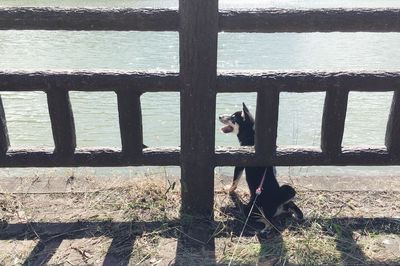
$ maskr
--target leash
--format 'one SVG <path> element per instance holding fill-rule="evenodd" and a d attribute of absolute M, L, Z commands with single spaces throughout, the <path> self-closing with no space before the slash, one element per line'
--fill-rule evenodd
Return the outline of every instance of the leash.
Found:
<path fill-rule="evenodd" d="M 267 168 L 266 168 L 263 175 L 262 179 L 259 186 L 256 190 L 256 195 L 253 202 L 252 206 L 248 215 L 246 219 L 243 227 L 239 236 L 239 238 L 236 244 L 233 252 L 229 262 L 228 266 L 231 266 L 232 262 L 239 244 L 241 240 L 243 234 L 248 222 L 258 197 L 262 192 L 262 187 L 265 180 L 265 179 Z"/>
<path fill-rule="evenodd" d="M 263 175 L 262 179 L 259 186 L 256 190 L 256 195 L 260 195 L 262 191 L 263 184 L 265 180 L 267 169 L 268 168 L 266 168 Z"/>

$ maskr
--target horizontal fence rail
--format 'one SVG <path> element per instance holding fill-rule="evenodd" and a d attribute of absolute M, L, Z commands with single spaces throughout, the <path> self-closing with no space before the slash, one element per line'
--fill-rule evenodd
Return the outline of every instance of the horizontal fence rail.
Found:
<path fill-rule="evenodd" d="M 275 89 L 281 92 L 319 92 L 326 91 L 329 87 L 337 90 L 344 89 L 354 91 L 392 91 L 400 87 L 400 72 L 335 72 L 331 73 L 327 72 L 299 72 L 277 73 L 228 73 L 219 76 L 217 92 L 254 92 L 264 90 Z"/>
<path fill-rule="evenodd" d="M 393 91 L 400 87 L 400 72 L 270 72 L 266 73 L 220 73 L 217 78 L 217 93 L 252 92 L 275 89 L 281 92 L 321 92 L 331 88 L 338 90 L 342 88 L 351 91 Z M 150 92 L 179 92 L 179 73 L 121 72 L 26 72 L 0 71 L 0 91 L 47 91 L 58 90 L 81 91 L 108 91 L 131 90 L 139 93 Z"/>
<path fill-rule="evenodd" d="M 215 166 L 241 165 L 245 166 L 264 165 L 296 166 L 317 165 L 391 165 L 400 164 L 400 158 L 397 152 L 398 142 L 398 92 L 394 95 L 391 113 L 388 120 L 388 127 L 386 135 L 386 147 L 347 147 L 342 150 L 341 143 L 343 134 L 348 92 L 353 91 L 400 91 L 400 72 L 337 72 L 333 73 L 305 72 L 290 72 L 288 73 L 237 73 L 221 74 L 217 76 L 217 92 L 257 92 L 257 118 L 256 148 L 218 148 L 215 152 Z M 0 146 L 3 150 L 0 167 L 45 167 L 68 166 L 125 166 L 148 165 L 181 165 L 180 148 L 147 148 L 142 150 L 142 128 L 133 125 L 141 125 L 140 94 L 149 91 L 179 91 L 179 78 L 177 73 L 75 72 L 0 72 L 0 91 L 43 91 L 47 94 L 55 144 L 55 150 L 8 150 L 9 144 L 7 129 L 4 121 L 1 131 Z M 118 101 L 122 149 L 75 149 L 75 133 L 72 112 L 67 91 L 115 91 Z M 321 148 L 287 147 L 276 147 L 279 96 L 279 92 L 326 92 L 321 134 Z"/>
<path fill-rule="evenodd" d="M 179 91 L 179 74 L 175 73 L 150 73 L 132 72 L 128 73 L 124 72 L 32 72 L 12 72 L 0 71 L 0 91 L 47 91 L 58 90 L 91 91 L 112 91 L 127 90 L 134 91 L 138 93 L 150 92 L 173 91 Z"/>
<path fill-rule="evenodd" d="M 180 148 L 146 148 L 138 157 L 127 157 L 121 149 L 111 148 L 87 148 L 85 149 L 76 149 L 73 155 L 65 157 L 59 155 L 51 149 L 12 149 L 0 158 L 0 167 L 78 167 L 82 166 L 93 167 L 106 167 L 129 166 L 155 165 L 159 166 L 180 165 Z"/>
<path fill-rule="evenodd" d="M 262 32 L 266 33 L 281 32 L 336 32 L 334 31 L 349 32 L 365 31 L 370 32 L 396 32 L 400 31 L 400 21 L 399 19 L 400 9 L 311 9 L 307 10 L 279 9 L 257 9 L 255 10 L 229 10 L 220 12 L 220 30 L 230 32 Z"/>
<path fill-rule="evenodd" d="M 11 29 L 20 30 L 78 30 L 89 30 L 94 31 L 102 30 L 125 31 L 177 31 L 179 26 L 178 10 L 156 9 L 96 9 L 74 8 L 69 9 L 51 8 L 0 8 L 0 30 L 7 30 Z"/>
<path fill-rule="evenodd" d="M 321 151 L 321 149 L 314 147 L 307 148 L 305 147 L 292 147 L 278 148 L 272 157 L 256 157 L 256 153 L 254 152 L 254 148 L 246 148 L 242 147 L 238 148 L 221 148 L 216 150 L 216 166 L 257 166 L 264 165 L 287 166 L 324 166 L 333 165 L 344 166 L 357 165 L 361 166 L 382 165 L 400 165 L 400 157 L 391 157 L 386 148 L 387 147 L 354 147 L 344 148 L 340 154 L 334 157 Z"/>
<path fill-rule="evenodd" d="M 254 166 L 265 165 L 288 166 L 317 166 L 340 165 L 344 166 L 355 165 L 363 166 L 378 165 L 400 165 L 400 156 L 391 156 L 384 146 L 380 147 L 354 147 L 344 148 L 340 154 L 333 158 L 326 154 L 316 147 L 304 148 L 306 147 L 292 147 L 278 148 L 272 157 L 261 157 L 257 158 L 254 148 L 235 148 L 229 147 L 217 148 L 215 152 L 215 162 L 214 166 Z M 58 156 L 54 153 L 52 149 L 10 149 L 0 160 L 0 167 L 93 167 L 105 167 L 155 165 L 162 166 L 180 166 L 180 148 L 149 148 L 143 149 L 142 155 L 133 159 L 126 158 L 121 149 L 104 148 L 88 149 L 77 149 L 74 154 L 66 159 Z"/>
<path fill-rule="evenodd" d="M 372 32 L 400 32 L 400 9 L 317 9 L 301 10 L 279 9 L 255 9 L 253 10 L 219 10 L 219 31 L 234 32 L 262 32 L 266 33 L 279 32 L 355 32 L 359 31 Z M 0 8 L 0 30 L 8 30 L 12 29 L 21 30 L 91 30 L 134 31 L 179 31 L 179 14 L 177 10 L 169 9 L 99 9 L 73 8 L 69 9 L 51 8 Z"/>

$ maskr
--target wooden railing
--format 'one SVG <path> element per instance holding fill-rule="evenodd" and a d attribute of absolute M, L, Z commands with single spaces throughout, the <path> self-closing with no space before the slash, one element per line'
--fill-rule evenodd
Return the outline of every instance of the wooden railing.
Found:
<path fill-rule="evenodd" d="M 43 91 L 47 93 L 49 110 L 55 146 L 55 150 L 10 150 L 4 111 L 0 104 L 0 167 L 110 166 L 161 165 L 181 165 L 182 199 L 182 212 L 213 217 L 214 166 L 239 165 L 247 166 L 259 165 L 400 165 L 400 72 L 387 72 L 295 73 L 253 73 L 217 74 L 217 48 L 218 32 L 331 32 L 335 31 L 350 32 L 362 31 L 375 32 L 400 32 L 400 9 L 342 9 L 218 11 L 218 1 L 180 0 L 180 10 L 117 9 L 0 8 L 0 29 L 35 30 L 42 29 L 47 30 L 180 31 L 180 73 L 146 73 L 54 72 L 0 72 L 0 91 Z M 117 93 L 122 149 L 76 149 L 74 122 L 68 91 L 113 91 Z M 279 92 L 309 92 L 324 91 L 326 95 L 322 122 L 321 149 L 303 147 L 293 148 L 276 148 L 279 99 Z M 386 134 L 386 147 L 341 148 L 349 91 L 395 91 Z M 257 92 L 256 137 L 255 148 L 227 148 L 215 150 L 215 116 L 216 94 L 223 92 Z M 181 148 L 171 149 L 152 148 L 142 149 L 142 131 L 140 94 L 152 91 L 179 91 L 181 99 Z"/>
<path fill-rule="evenodd" d="M 386 139 L 386 147 L 353 147 L 341 148 L 348 95 L 349 91 L 393 91 L 400 88 L 400 73 L 299 73 L 239 74 L 226 74 L 217 76 L 217 92 L 257 92 L 257 137 L 256 152 L 251 148 L 221 148 L 216 150 L 213 165 L 217 166 L 242 165 L 279 165 L 292 166 L 315 165 L 392 165 L 400 163 L 400 158 L 395 154 L 399 149 L 396 139 L 399 129 L 397 104 L 398 92 L 394 94 L 391 114 L 389 118 Z M 0 161 L 0 166 L 5 167 L 107 166 L 167 165 L 180 165 L 180 148 L 149 148 L 142 150 L 142 139 L 140 95 L 145 92 L 168 91 L 179 91 L 179 75 L 171 73 L 104 73 L 96 72 L 47 73 L 0 72 L 0 91 L 43 91 L 47 93 L 49 110 L 52 126 L 55 146 L 55 150 L 8 150 L 8 138 L 4 113 L 2 112 L 3 125 L 0 138 L 3 155 Z M 117 93 L 122 149 L 75 149 L 76 143 L 73 116 L 67 91 L 113 91 Z M 303 147 L 275 149 L 276 145 L 279 98 L 279 92 L 320 92 L 325 90 L 326 96 L 322 124 L 321 149 Z"/>

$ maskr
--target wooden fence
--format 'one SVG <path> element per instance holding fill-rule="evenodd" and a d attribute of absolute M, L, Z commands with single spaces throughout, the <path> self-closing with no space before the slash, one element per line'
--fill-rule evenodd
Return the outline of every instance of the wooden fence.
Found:
<path fill-rule="evenodd" d="M 400 32 L 400 9 L 374 9 L 248 10 L 244 11 L 218 10 L 218 1 L 180 0 L 179 10 L 154 9 L 67 9 L 45 8 L 0 8 L 0 30 L 76 30 L 95 31 L 99 30 L 118 31 L 179 31 L 180 47 L 180 73 L 118 72 L 0 72 L 0 91 L 46 91 L 55 147 L 54 151 L 44 150 L 10 149 L 4 110 L 0 100 L 0 167 L 42 167 L 176 165 L 181 166 L 182 198 L 182 212 L 213 217 L 214 166 L 241 165 L 245 166 L 258 165 L 400 165 L 400 72 L 358 72 L 322 73 L 308 72 L 217 74 L 217 50 L 218 32 L 336 32 Z M 69 98 L 68 91 L 113 91 L 117 93 L 122 149 L 77 149 L 73 115 Z M 279 92 L 311 92 L 326 91 L 325 105 L 323 113 L 320 149 L 303 147 L 293 148 L 276 148 L 279 99 Z M 387 126 L 385 147 L 341 148 L 349 91 L 395 91 Z M 215 150 L 215 120 L 216 94 L 223 92 L 257 92 L 256 137 L 256 148 L 228 148 Z M 142 149 L 142 125 L 140 96 L 143 92 L 173 91 L 180 92 L 181 104 L 181 148 L 172 149 L 152 148 Z"/>

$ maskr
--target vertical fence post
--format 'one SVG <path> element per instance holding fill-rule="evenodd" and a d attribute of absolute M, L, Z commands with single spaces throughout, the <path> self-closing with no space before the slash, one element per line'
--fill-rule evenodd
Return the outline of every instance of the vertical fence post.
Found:
<path fill-rule="evenodd" d="M 321 150 L 330 157 L 331 160 L 333 160 L 339 156 L 343 147 L 341 147 L 344 131 L 346 114 L 347 110 L 348 96 L 349 92 L 343 88 L 344 89 L 337 88 L 327 89 L 326 93 L 323 114 L 321 129 Z"/>
<path fill-rule="evenodd" d="M 279 90 L 272 88 L 267 89 L 269 90 L 263 90 L 258 92 L 257 97 L 257 101 L 256 120 L 255 125 L 256 129 L 255 138 L 255 149 L 257 157 L 263 161 L 270 160 L 276 152 L 277 130 L 278 126 L 279 104 Z M 263 154 L 268 156 L 265 158 L 261 158 L 262 153 Z"/>
<path fill-rule="evenodd" d="M 180 0 L 179 4 L 180 22 L 180 78 L 181 100 L 181 156 L 182 214 L 209 219 L 213 220 L 214 183 L 215 125 L 216 85 L 217 60 L 218 16 L 218 0 Z M 203 240 L 207 240 L 207 234 L 195 236 Z"/>
<path fill-rule="evenodd" d="M 385 144 L 387 148 L 388 151 L 391 155 L 398 156 L 400 155 L 400 143 L 399 139 L 400 133 L 400 90 L 395 90 L 394 92 L 389 118 L 387 124 L 385 140 Z"/>
<path fill-rule="evenodd" d="M 120 130 L 122 149 L 124 156 L 131 157 L 137 157 L 142 154 L 143 138 L 142 122 L 142 118 L 140 96 L 138 93 L 127 90 L 117 91 L 118 106 L 119 120 Z"/>
<path fill-rule="evenodd" d="M 47 94 L 48 107 L 51 123 L 55 148 L 55 153 L 62 156 L 72 156 L 76 147 L 76 140 L 74 119 L 70 101 L 68 91 L 64 90 L 55 90 L 48 91 Z"/>
<path fill-rule="evenodd" d="M 7 126 L 6 123 L 6 119 L 3 105 L 2 100 L 0 95 L 0 156 L 5 155 L 10 145 L 8 134 Z"/>

